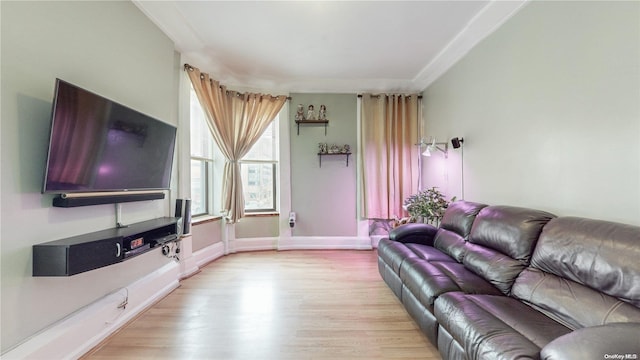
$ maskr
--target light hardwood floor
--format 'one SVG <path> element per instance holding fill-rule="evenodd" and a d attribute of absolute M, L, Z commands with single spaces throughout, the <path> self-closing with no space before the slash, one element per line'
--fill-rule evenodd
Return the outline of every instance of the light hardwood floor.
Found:
<path fill-rule="evenodd" d="M 204 267 L 201 272 L 181 282 L 181 286 L 88 354 L 83 359 L 375 359 L 442 359 L 436 349 L 420 331 L 379 275 L 377 267 L 377 255 L 375 251 L 317 251 L 272 251 L 241 253 L 223 257 Z"/>

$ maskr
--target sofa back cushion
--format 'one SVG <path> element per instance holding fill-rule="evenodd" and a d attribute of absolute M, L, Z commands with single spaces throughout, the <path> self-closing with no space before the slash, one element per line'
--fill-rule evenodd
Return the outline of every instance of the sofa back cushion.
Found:
<path fill-rule="evenodd" d="M 514 295 L 550 313 L 577 327 L 599 325 L 603 323 L 619 321 L 640 321 L 640 227 L 604 221 L 572 217 L 563 217 L 552 220 L 543 230 L 531 260 L 531 270 L 521 275 L 514 287 Z"/>
<path fill-rule="evenodd" d="M 449 204 L 434 239 L 434 247 L 453 258 L 458 262 L 462 262 L 466 252 L 466 242 L 477 214 L 488 205 L 465 201 L 457 201 Z"/>
<path fill-rule="evenodd" d="M 441 221 L 440 228 L 451 231 L 459 235 L 466 240 L 470 233 L 473 224 L 476 217 L 481 210 L 488 205 L 466 201 L 455 201 L 450 203 Z"/>
<path fill-rule="evenodd" d="M 452 231 L 447 230 L 440 228 L 436 234 L 434 241 L 434 247 L 452 258 L 456 261 L 460 263 L 462 262 L 467 251 L 467 246 L 465 239 L 460 235 Z"/>
<path fill-rule="evenodd" d="M 640 308 L 640 227 L 611 222 L 573 217 L 562 217 L 550 222 L 543 232 L 533 255 L 531 266 L 563 278 L 569 279 L 625 301 L 631 303 Z"/>
<path fill-rule="evenodd" d="M 512 289 L 512 295 L 540 311 L 565 326 L 574 330 L 580 328 L 620 322 L 640 322 L 640 309 L 624 301 L 568 279 L 554 275 L 532 267 L 527 267 L 517 278 Z"/>
<path fill-rule="evenodd" d="M 543 227 L 556 216 L 547 212 L 519 207 L 505 206 L 489 206 L 482 209 L 474 221 L 469 238 L 469 242 L 463 262 L 467 268 L 486 279 L 503 292 L 508 295 L 517 276 L 529 263 L 535 245 Z"/>
<path fill-rule="evenodd" d="M 600 325 L 613 322 L 640 322 L 640 227 L 604 221 L 572 217 L 561 217 L 551 221 L 545 226 L 533 254 L 530 267 L 519 276 L 513 288 L 513 295 L 568 326 L 574 328 Z"/>

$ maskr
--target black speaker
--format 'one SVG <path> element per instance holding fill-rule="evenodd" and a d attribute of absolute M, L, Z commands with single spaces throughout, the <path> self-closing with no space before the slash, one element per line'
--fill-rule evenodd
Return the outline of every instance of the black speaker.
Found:
<path fill-rule="evenodd" d="M 110 195 L 100 196 L 74 197 L 66 197 L 60 196 L 54 197 L 52 202 L 54 207 L 65 207 L 63 208 L 97 205 L 119 203 L 163 199 L 165 198 L 165 194 L 161 192 L 156 193 L 150 193 L 128 194 L 127 193 Z"/>
<path fill-rule="evenodd" d="M 190 232 L 191 218 L 191 199 L 177 199 L 175 209 L 175 217 L 180 218 L 181 223 L 179 224 L 182 230 L 182 234 L 187 234 Z"/>
<path fill-rule="evenodd" d="M 178 218 L 183 217 L 183 206 L 184 202 L 183 199 L 177 199 L 176 202 L 175 208 L 175 212 L 174 217 Z"/>
<path fill-rule="evenodd" d="M 184 206 L 183 225 L 183 232 L 186 234 L 190 233 L 191 219 L 191 200 L 186 198 Z"/>

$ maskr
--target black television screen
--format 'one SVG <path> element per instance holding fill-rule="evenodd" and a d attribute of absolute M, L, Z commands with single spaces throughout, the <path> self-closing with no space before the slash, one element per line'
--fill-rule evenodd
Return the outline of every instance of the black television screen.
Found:
<path fill-rule="evenodd" d="M 175 127 L 59 79 L 56 79 L 55 92 L 52 110 L 50 139 L 44 179 L 43 193 L 66 193 L 169 189 L 176 134 Z"/>

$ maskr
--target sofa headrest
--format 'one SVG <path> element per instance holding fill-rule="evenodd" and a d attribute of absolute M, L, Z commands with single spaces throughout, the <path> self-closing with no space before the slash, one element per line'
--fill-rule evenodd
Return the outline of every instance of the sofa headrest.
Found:
<path fill-rule="evenodd" d="M 612 222 L 572 217 L 562 217 L 550 221 L 544 229 L 539 239 L 531 260 L 531 266 L 563 278 L 569 279 L 631 303 L 640 308 L 640 227 Z"/>
<path fill-rule="evenodd" d="M 466 201 L 456 201 L 450 203 L 444 215 L 440 225 L 441 228 L 454 232 L 466 239 L 469 235 L 476 215 L 487 205 L 483 204 Z"/>
<path fill-rule="evenodd" d="M 543 228 L 555 215 L 543 211 L 525 208 L 508 206 L 489 206 L 482 209 L 474 221 L 470 236 L 469 242 L 488 247 L 525 263 L 529 262 L 534 247 Z"/>

